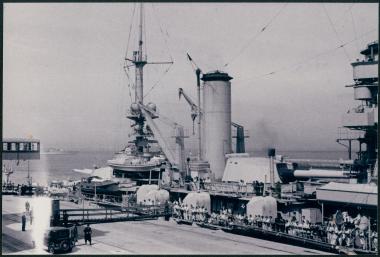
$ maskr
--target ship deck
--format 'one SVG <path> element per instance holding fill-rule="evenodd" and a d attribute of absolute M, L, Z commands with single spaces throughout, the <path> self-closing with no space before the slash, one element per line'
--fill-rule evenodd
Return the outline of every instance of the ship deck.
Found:
<path fill-rule="evenodd" d="M 92 225 L 93 233 L 93 245 L 91 246 L 84 244 L 82 232 L 83 228 L 79 228 L 80 233 L 77 245 L 73 250 L 71 254 L 186 254 L 190 253 L 195 254 L 308 254 L 330 254 L 325 252 L 249 237 L 226 233 L 222 231 L 216 231 L 195 226 L 183 225 L 179 225 L 174 221 L 164 221 L 162 218 L 157 220 L 147 221 L 121 222 Z M 2 238 L 3 236 L 2 248 L 3 254 L 49 254 L 41 247 L 33 248 L 32 243 L 33 230 L 27 224 L 27 232 L 21 232 L 21 215 L 25 203 L 31 197 L 9 196 L 3 196 L 2 229 Z M 67 202 L 61 202 L 61 208 L 81 208 L 81 206 Z M 34 209 L 35 215 L 38 215 L 36 209 Z"/>

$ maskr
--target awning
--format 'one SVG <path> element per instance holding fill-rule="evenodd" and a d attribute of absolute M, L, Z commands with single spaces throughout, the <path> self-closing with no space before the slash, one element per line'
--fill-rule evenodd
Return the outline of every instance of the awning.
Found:
<path fill-rule="evenodd" d="M 232 182 L 238 182 L 243 179 L 246 182 L 251 183 L 256 180 L 260 182 L 265 182 L 265 175 L 266 177 L 266 181 L 270 183 L 269 159 L 262 157 L 230 157 L 227 161 L 223 176 L 222 181 L 227 182 L 227 181 Z M 280 181 L 277 170 L 276 165 L 274 165 L 274 178 L 275 182 Z"/>
<path fill-rule="evenodd" d="M 331 182 L 327 184 L 316 189 L 316 194 L 317 200 L 329 202 L 345 203 L 359 205 L 373 206 L 377 206 L 378 200 L 378 193 L 377 185 L 367 184 L 349 184 Z"/>

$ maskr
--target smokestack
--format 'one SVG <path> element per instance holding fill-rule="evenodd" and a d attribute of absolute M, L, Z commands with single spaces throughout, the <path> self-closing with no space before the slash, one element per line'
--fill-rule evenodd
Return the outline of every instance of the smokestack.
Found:
<path fill-rule="evenodd" d="M 228 154 L 232 152 L 231 138 L 231 84 L 230 80 L 233 79 L 227 73 L 216 71 L 204 74 L 201 79 L 203 82 L 203 100 L 202 105 L 203 113 L 201 114 L 202 122 L 202 158 L 210 163 L 210 167 L 213 174 L 215 174 L 215 179 L 219 181 L 222 180 L 226 162 L 225 154 Z"/>
<path fill-rule="evenodd" d="M 272 187 L 274 187 L 274 165 L 275 149 L 273 148 L 269 148 L 268 151 L 269 162 L 270 172 L 270 182 Z"/>

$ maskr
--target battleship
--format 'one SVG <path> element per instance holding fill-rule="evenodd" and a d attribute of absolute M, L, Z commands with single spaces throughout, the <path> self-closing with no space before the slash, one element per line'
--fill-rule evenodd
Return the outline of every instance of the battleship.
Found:
<path fill-rule="evenodd" d="M 231 241 L 245 249 L 242 253 L 253 254 L 257 246 L 264 254 L 324 254 L 328 253 L 349 254 L 377 254 L 378 150 L 377 141 L 378 105 L 378 41 L 370 43 L 360 53 L 364 58 L 352 63 L 354 84 L 345 86 L 354 90 L 354 99 L 361 103 L 355 108 L 350 109 L 342 116 L 342 124 L 336 142 L 347 149 L 348 160 L 296 159 L 276 154 L 277 148 L 268 148 L 266 157 L 253 157 L 245 151 L 247 132 L 243 125 L 231 120 L 231 89 L 234 78 L 225 71 L 219 70 L 204 72 L 187 53 L 187 57 L 194 70 L 194 78 L 197 95 L 196 101 L 182 88 L 178 88 L 179 98 L 183 98 L 190 107 L 190 116 L 197 142 L 197 156 L 186 156 L 185 134 L 183 126 L 159 113 L 156 104 L 144 101 L 144 69 L 145 65 L 172 64 L 172 61 L 158 61 L 150 62 L 144 49 L 144 3 L 139 3 L 138 48 L 125 57 L 125 68 L 134 67 L 135 73 L 134 98 L 129 107 L 127 118 L 132 121 L 133 136 L 129 142 L 108 161 L 106 167 L 75 171 L 87 174 L 77 185 L 67 187 L 69 197 L 50 196 L 50 225 L 53 230 L 70 226 L 91 224 L 99 238 L 96 242 L 99 246 L 78 253 L 139 253 L 143 249 L 153 249 L 149 253 L 166 252 L 154 242 L 144 242 L 160 226 L 163 240 L 177 235 L 185 240 L 192 240 L 194 232 L 201 242 L 195 243 L 199 249 L 186 249 L 198 253 L 209 243 L 215 244 L 222 253 L 235 253 Z M 39 140 L 5 139 L 3 145 L 3 160 L 12 159 L 39 159 Z M 120 232 L 124 229 L 134 231 L 136 238 L 129 238 L 131 246 L 127 250 L 125 245 L 115 244 L 115 238 L 108 239 L 102 233 L 108 229 Z M 167 140 L 157 122 L 162 119 L 172 128 L 174 136 Z M 5 169 L 8 178 L 2 192 L 18 192 L 10 186 L 9 176 L 13 171 Z M 32 254 L 34 247 L 27 244 L 28 239 L 22 238 L 19 243 Z M 168 251 L 177 252 L 173 244 L 165 242 Z M 353 145 L 357 141 L 359 148 L 354 159 Z M 13 206 L 7 215 L 22 209 Z M 70 251 L 79 247 L 73 242 Z M 52 246 L 47 243 L 43 253 Z M 6 239 L 6 247 L 12 247 Z M 7 226 L 7 232 L 14 234 Z"/>

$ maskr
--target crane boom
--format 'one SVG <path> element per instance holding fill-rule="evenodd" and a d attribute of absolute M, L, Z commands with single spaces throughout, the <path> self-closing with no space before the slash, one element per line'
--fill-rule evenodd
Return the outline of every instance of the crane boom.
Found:
<path fill-rule="evenodd" d="M 147 123 L 151 129 L 154 135 L 162 149 L 169 162 L 173 167 L 177 167 L 180 172 L 183 172 L 185 169 L 184 140 L 185 136 L 184 135 L 184 131 L 183 127 L 177 123 L 172 121 L 168 118 L 160 116 L 166 124 L 174 128 L 177 148 L 177 159 L 175 153 L 171 150 L 167 142 L 163 136 L 160 130 L 155 122 L 154 123 L 153 117 L 158 117 L 158 114 L 153 110 L 144 105 L 138 104 L 145 118 Z"/>
<path fill-rule="evenodd" d="M 191 108 L 191 116 L 193 123 L 193 136 L 195 133 L 194 126 L 194 122 L 196 118 L 197 117 L 201 114 L 200 109 L 192 100 L 184 91 L 182 88 L 179 88 L 179 99 L 183 95 L 186 101 L 187 101 Z"/>
<path fill-rule="evenodd" d="M 192 113 L 194 112 L 197 116 L 198 108 L 199 108 L 193 101 L 184 91 L 182 88 L 179 88 L 178 94 L 179 92 L 179 97 L 180 99 L 182 95 L 189 104 L 191 108 Z M 192 119 L 194 120 L 196 116 Z"/>

